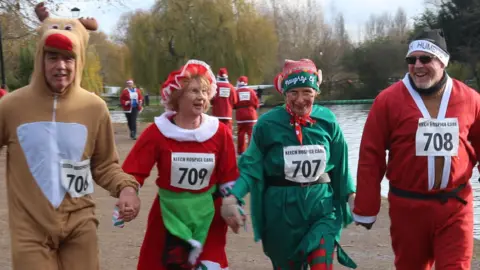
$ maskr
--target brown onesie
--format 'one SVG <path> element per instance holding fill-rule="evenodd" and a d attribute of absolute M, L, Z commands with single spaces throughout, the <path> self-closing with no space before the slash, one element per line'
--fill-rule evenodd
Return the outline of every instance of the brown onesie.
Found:
<path fill-rule="evenodd" d="M 13 269 L 20 270 L 94 270 L 99 268 L 97 237 L 96 231 L 98 223 L 94 213 L 95 204 L 91 196 L 96 184 L 109 191 L 112 196 L 117 197 L 122 189 L 129 186 L 138 190 L 138 184 L 135 179 L 122 171 L 116 149 L 111 121 L 106 103 L 99 97 L 80 87 L 89 36 L 87 30 L 96 30 L 97 25 L 94 19 L 59 19 L 49 18 L 48 13 L 37 12 L 43 7 L 43 2 L 36 7 L 37 14 L 42 23 L 39 29 L 39 39 L 36 53 L 34 70 L 30 84 L 7 95 L 0 100 L 0 148 L 7 144 L 7 186 Z M 61 94 L 54 94 L 47 86 L 44 75 L 44 54 L 46 50 L 74 55 L 76 62 L 76 73 L 74 82 Z"/>

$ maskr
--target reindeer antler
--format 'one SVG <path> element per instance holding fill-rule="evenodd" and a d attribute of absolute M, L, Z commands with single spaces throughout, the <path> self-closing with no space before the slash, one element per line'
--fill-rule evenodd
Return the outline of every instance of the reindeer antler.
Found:
<path fill-rule="evenodd" d="M 97 21 L 93 18 L 87 17 L 89 18 L 79 18 L 79 21 L 83 24 L 86 29 L 92 31 L 96 31 L 98 29 L 98 25 Z"/>
<path fill-rule="evenodd" d="M 39 20 L 42 22 L 47 18 L 49 17 L 49 14 L 46 7 L 45 6 L 44 2 L 39 2 L 35 7 L 35 12 Z"/>

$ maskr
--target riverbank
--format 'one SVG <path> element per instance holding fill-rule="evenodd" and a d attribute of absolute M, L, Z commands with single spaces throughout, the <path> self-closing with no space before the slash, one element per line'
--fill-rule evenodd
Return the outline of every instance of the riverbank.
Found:
<path fill-rule="evenodd" d="M 122 229 L 112 227 L 111 216 L 115 200 L 108 193 L 97 186 L 94 194 L 97 205 L 96 213 L 100 223 L 98 230 L 101 259 L 101 269 L 136 269 L 139 250 L 143 240 L 148 213 L 156 193 L 154 182 L 157 169 L 153 169 L 152 174 L 147 180 L 139 195 L 142 201 L 142 209 L 136 220 L 128 224 Z M 391 250 L 389 232 L 388 203 L 382 199 L 382 207 L 376 223 L 372 230 L 368 231 L 360 227 L 352 225 L 344 231 L 341 243 L 350 256 L 360 265 L 357 269 L 366 270 L 382 270 L 393 269 L 393 254 Z M 271 264 L 262 251 L 261 243 L 254 243 L 250 223 L 249 231 L 238 234 L 229 233 L 227 249 L 231 270 L 272 270 Z M 5 193 L 0 196 L 0 260 L 0 270 L 6 270 L 11 269 L 10 236 L 8 229 L 7 203 Z M 115 139 L 119 155 L 122 163 L 134 143 L 128 136 L 126 124 L 115 124 Z M 480 242 L 475 240 L 475 258 L 471 269 L 480 269 Z M 5 175 L 5 149 L 0 153 L 0 175 Z M 6 181 L 0 181 L 0 189 L 6 191 Z M 139 131 L 143 130 L 147 124 L 139 123 Z M 334 269 L 346 269 L 341 266 Z"/>

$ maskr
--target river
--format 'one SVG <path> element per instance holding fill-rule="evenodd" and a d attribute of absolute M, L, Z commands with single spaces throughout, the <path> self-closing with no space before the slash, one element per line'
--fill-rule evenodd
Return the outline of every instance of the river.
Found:
<path fill-rule="evenodd" d="M 349 161 L 351 172 L 354 177 L 356 176 L 359 150 L 359 146 L 364 124 L 371 105 L 332 105 L 328 107 L 335 113 L 346 138 L 349 149 Z M 477 179 L 479 179 L 479 174 L 477 169 L 474 169 L 471 181 L 474 191 L 474 212 L 475 214 L 474 237 L 480 240 L 480 184 Z M 152 121 L 152 117 L 160 114 L 160 112 L 147 109 L 140 116 L 140 121 Z M 123 113 L 114 112 L 112 115 L 112 121 L 122 123 L 127 122 Z M 382 195 L 386 196 L 388 192 L 388 181 L 385 177 L 382 183 Z M 262 113 L 269 109 L 261 109 Z M 237 134 L 235 130 L 233 134 Z"/>

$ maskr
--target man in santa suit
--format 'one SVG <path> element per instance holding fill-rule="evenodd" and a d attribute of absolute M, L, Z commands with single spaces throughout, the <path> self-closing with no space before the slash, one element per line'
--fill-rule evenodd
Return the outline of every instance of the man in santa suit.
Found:
<path fill-rule="evenodd" d="M 139 256 L 138 270 L 188 270 L 197 269 L 220 270 L 228 269 L 228 263 L 225 249 L 226 243 L 227 225 L 219 213 L 222 197 L 227 195 L 239 175 L 233 141 L 230 130 L 216 118 L 205 114 L 209 106 L 209 101 L 213 96 L 217 88 L 215 77 L 209 66 L 204 62 L 190 59 L 183 67 L 171 73 L 162 87 L 162 102 L 166 108 L 166 112 L 155 118 L 153 123 L 144 130 L 126 158 L 123 165 L 124 171 L 134 176 L 141 186 L 151 173 L 152 167 L 156 165 L 158 173 L 156 180 L 158 191 L 149 214 L 146 232 Z"/>
<path fill-rule="evenodd" d="M 380 208 L 380 184 L 385 173 L 390 185 L 388 198 L 391 223 L 390 232 L 397 270 L 419 270 L 430 269 L 434 263 L 437 270 L 453 269 L 458 270 L 470 270 L 473 250 L 473 221 L 472 188 L 469 182 L 473 169 L 480 157 L 480 95 L 474 90 L 457 80 L 450 78 L 444 69 L 448 66 L 449 57 L 443 32 L 437 29 L 421 31 L 410 44 L 406 59 L 408 71 L 403 80 L 392 85 L 383 91 L 376 97 L 366 121 L 361 142 L 357 178 L 357 193 L 354 205 L 354 219 L 358 224 L 370 229 L 375 221 Z M 390 152 L 386 163 L 386 150 Z"/>
<path fill-rule="evenodd" d="M 217 88 L 216 93 L 214 97 L 211 102 L 212 108 L 212 115 L 218 118 L 222 122 L 232 131 L 232 112 L 234 107 L 237 102 L 237 97 L 235 93 L 235 90 L 233 85 L 229 83 L 228 76 L 228 72 L 226 68 L 220 68 L 217 77 Z"/>
<path fill-rule="evenodd" d="M 237 154 L 241 155 L 245 150 L 247 148 L 251 138 L 253 127 L 257 120 L 257 109 L 259 108 L 259 104 L 257 96 L 254 90 L 248 87 L 248 78 L 245 76 L 240 76 L 237 82 L 237 88 L 236 93 L 238 102 L 235 106 L 236 112 L 237 134 Z M 245 136 L 249 137 L 248 138 L 248 143 L 245 143 Z"/>

